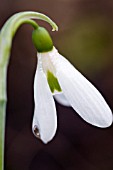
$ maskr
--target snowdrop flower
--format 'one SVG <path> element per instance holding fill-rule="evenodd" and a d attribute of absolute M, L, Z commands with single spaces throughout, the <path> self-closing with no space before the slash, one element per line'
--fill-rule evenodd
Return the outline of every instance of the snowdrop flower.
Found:
<path fill-rule="evenodd" d="M 54 136 L 56 132 L 57 126 L 57 117 L 55 105 L 54 98 L 59 102 L 64 105 L 70 106 L 87 122 L 95 126 L 104 128 L 110 126 L 112 122 L 112 114 L 110 109 L 106 102 L 102 96 L 99 92 L 80 72 L 75 68 L 73 66 L 68 60 L 61 55 L 53 45 L 52 41 L 47 31 L 40 27 L 39 30 L 34 30 L 32 38 L 35 45 L 38 51 L 37 55 L 38 59 L 37 66 L 34 83 L 34 91 L 35 107 L 33 121 L 33 131 L 36 137 L 38 137 L 45 143 L 49 142 Z"/>
<path fill-rule="evenodd" d="M 58 28 L 56 24 L 47 16 L 41 13 L 36 12 L 32 11 L 23 11 L 25 12 L 20 12 L 15 14 L 8 19 L 3 26 L 0 31 L 0 170 L 4 170 L 4 144 L 5 124 L 6 111 L 7 97 L 7 70 L 9 62 L 12 45 L 13 38 L 21 25 L 26 23 L 32 26 L 34 30 L 38 28 L 38 24 L 32 19 L 39 19 L 45 21 L 51 25 L 53 31 L 58 30 Z M 47 39 L 45 41 L 46 45 L 47 44 L 49 43 L 46 43 Z"/>

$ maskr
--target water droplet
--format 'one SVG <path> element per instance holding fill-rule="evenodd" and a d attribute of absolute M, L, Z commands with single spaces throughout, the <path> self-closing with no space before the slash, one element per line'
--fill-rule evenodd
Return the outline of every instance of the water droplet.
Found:
<path fill-rule="evenodd" d="M 40 135 L 38 127 L 35 125 L 33 131 L 34 131 L 34 135 L 38 138 L 40 139 Z"/>

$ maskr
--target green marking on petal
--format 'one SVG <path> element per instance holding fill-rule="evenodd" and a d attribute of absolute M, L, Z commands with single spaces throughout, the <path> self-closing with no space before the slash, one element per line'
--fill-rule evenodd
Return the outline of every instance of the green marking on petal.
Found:
<path fill-rule="evenodd" d="M 54 93 L 55 90 L 59 92 L 61 92 L 62 91 L 57 79 L 53 74 L 53 73 L 48 70 L 47 75 L 47 80 L 52 93 Z"/>

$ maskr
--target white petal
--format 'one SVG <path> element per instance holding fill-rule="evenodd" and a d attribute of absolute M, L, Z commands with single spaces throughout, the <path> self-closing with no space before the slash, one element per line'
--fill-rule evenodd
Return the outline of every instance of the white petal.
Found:
<path fill-rule="evenodd" d="M 56 68 L 56 75 L 57 77 L 62 90 L 65 96 L 68 100 L 71 105 L 84 120 L 93 125 L 101 127 L 107 127 L 111 125 L 112 121 L 112 114 L 110 109 L 106 102 L 102 96 L 94 86 L 78 71 L 69 63 L 69 61 L 62 56 L 54 49 L 54 52 L 52 56 L 51 54 L 51 59 L 53 63 Z"/>
<path fill-rule="evenodd" d="M 41 54 L 39 54 L 38 68 L 35 75 L 34 90 L 35 108 L 33 120 L 33 130 L 34 134 L 38 137 L 38 129 L 39 131 L 40 137 L 43 142 L 46 143 L 51 140 L 54 136 L 56 132 L 57 124 L 56 110 L 54 100 L 52 95 L 48 84 L 47 81 L 46 77 L 42 69 L 41 56 Z"/>
<path fill-rule="evenodd" d="M 63 105 L 68 107 L 71 106 L 66 98 L 63 93 L 57 93 L 59 94 L 55 94 L 54 97 L 57 102 Z"/>

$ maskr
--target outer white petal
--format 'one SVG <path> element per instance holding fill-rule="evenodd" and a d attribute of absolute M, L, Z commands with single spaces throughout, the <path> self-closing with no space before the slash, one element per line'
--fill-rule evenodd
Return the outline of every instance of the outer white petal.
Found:
<path fill-rule="evenodd" d="M 107 127 L 111 125 L 112 121 L 112 113 L 109 107 L 106 102 L 102 96 L 94 86 L 78 71 L 69 63 L 69 61 L 62 56 L 54 49 L 53 55 L 52 53 L 51 55 L 51 59 L 53 63 L 56 68 L 56 75 L 58 79 L 60 85 L 65 96 L 68 100 L 71 105 L 84 120 L 96 126 L 103 127 Z"/>
<path fill-rule="evenodd" d="M 33 126 L 32 124 L 33 131 L 36 136 L 38 135 L 38 131 L 39 129 L 39 133 L 41 140 L 45 143 L 46 143 L 51 140 L 54 136 L 56 131 L 57 126 L 57 122 L 56 111 L 54 100 L 52 95 L 48 84 L 47 81 L 46 77 L 42 69 L 41 56 L 41 54 L 39 54 L 38 67 L 36 71 L 34 85 L 34 90 L 35 108 L 33 120 Z"/>
<path fill-rule="evenodd" d="M 57 102 L 63 105 L 68 107 L 71 106 L 66 98 L 63 93 L 57 93 L 59 94 L 55 94 L 54 97 Z"/>

